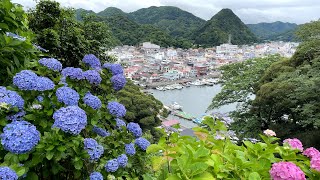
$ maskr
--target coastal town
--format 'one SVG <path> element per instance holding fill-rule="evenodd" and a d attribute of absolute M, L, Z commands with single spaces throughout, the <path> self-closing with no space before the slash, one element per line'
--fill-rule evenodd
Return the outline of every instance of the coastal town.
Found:
<path fill-rule="evenodd" d="M 252 58 L 263 57 L 274 54 L 279 54 L 284 57 L 291 57 L 294 53 L 299 43 L 291 42 L 283 42 L 273 42 L 249 45 L 234 45 L 230 43 L 222 44 L 218 46 L 210 48 L 177 49 L 173 48 L 163 48 L 158 45 L 147 42 L 142 43 L 140 46 L 118 46 L 107 52 L 107 55 L 115 56 L 118 60 L 118 62 L 124 65 L 125 76 L 133 81 L 137 84 L 143 87 L 149 87 L 156 88 L 159 90 L 178 89 L 184 87 L 180 85 L 211 85 L 217 82 L 217 79 L 220 74 L 218 68 L 227 64 L 244 61 Z M 163 87 L 166 85 L 171 85 L 168 87 Z"/>

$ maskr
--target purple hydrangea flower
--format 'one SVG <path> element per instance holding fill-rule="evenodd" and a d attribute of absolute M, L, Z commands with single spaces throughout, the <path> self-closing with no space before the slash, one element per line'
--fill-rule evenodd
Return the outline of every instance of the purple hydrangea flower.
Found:
<path fill-rule="evenodd" d="M 320 156 L 318 155 L 319 156 L 314 156 L 311 158 L 310 165 L 311 168 L 319 172 L 320 172 Z"/>
<path fill-rule="evenodd" d="M 105 63 L 104 65 L 103 63 L 103 68 L 107 69 L 111 69 L 110 68 L 112 65 L 112 63 Z"/>
<path fill-rule="evenodd" d="M 84 79 L 84 77 L 83 72 L 81 68 L 67 67 L 63 69 L 61 73 L 64 77 L 69 77 L 71 79 L 76 80 L 80 80 Z"/>
<path fill-rule="evenodd" d="M 39 77 L 35 80 L 37 80 L 36 84 L 36 88 L 33 90 L 41 91 L 45 91 L 54 89 L 55 85 L 53 81 L 50 79 L 46 77 Z"/>
<path fill-rule="evenodd" d="M 62 69 L 62 65 L 57 59 L 51 58 L 43 58 L 38 61 L 39 63 L 40 64 L 47 67 L 47 68 L 52 70 L 55 71 L 59 71 L 59 73 Z"/>
<path fill-rule="evenodd" d="M 78 102 L 80 98 L 79 94 L 74 90 L 68 87 L 61 87 L 57 89 L 56 94 L 57 98 L 59 102 L 62 102 L 69 106 L 78 105 Z"/>
<path fill-rule="evenodd" d="M 112 76 L 111 81 L 113 85 L 113 88 L 117 91 L 121 90 L 125 85 L 126 83 L 126 78 L 121 74 L 116 75 Z"/>
<path fill-rule="evenodd" d="M 300 140 L 296 138 L 291 139 L 289 138 L 287 139 L 286 139 L 282 142 L 284 143 L 288 143 L 291 148 L 293 149 L 297 149 L 301 151 L 303 151 L 303 146 Z"/>
<path fill-rule="evenodd" d="M 123 69 L 121 65 L 119 64 L 109 64 L 111 65 L 106 64 L 106 66 L 103 66 L 109 69 L 110 71 L 111 69 L 112 75 L 116 75 L 121 74 L 122 76 L 123 72 Z"/>
<path fill-rule="evenodd" d="M 89 81 L 90 85 L 91 84 L 97 85 L 101 83 L 102 79 L 100 76 L 100 75 L 97 71 L 93 70 L 88 70 L 84 72 L 83 71 L 84 78 Z"/>
<path fill-rule="evenodd" d="M 304 172 L 298 167 L 298 166 L 291 162 L 279 162 L 273 164 L 272 167 L 269 172 L 272 179 L 275 180 L 286 180 L 290 179 L 301 180 L 306 180 Z"/>
<path fill-rule="evenodd" d="M 43 102 L 44 98 L 45 97 L 39 95 L 39 97 L 38 95 L 36 99 L 38 100 L 36 101 Z"/>
<path fill-rule="evenodd" d="M 99 172 L 92 172 L 90 175 L 90 180 L 103 180 L 103 177 L 101 173 Z"/>
<path fill-rule="evenodd" d="M 128 143 L 130 144 L 125 144 L 125 150 L 126 154 L 130 155 L 131 156 L 135 154 L 136 152 L 135 147 L 133 143 Z"/>
<path fill-rule="evenodd" d="M 120 117 L 124 117 L 126 113 L 126 111 L 125 106 L 117 102 L 109 102 L 107 106 L 108 109 L 110 114 L 114 116 L 119 118 Z"/>
<path fill-rule="evenodd" d="M 117 159 L 119 167 L 123 167 L 123 168 L 127 166 L 128 160 L 128 158 L 125 154 L 121 154 L 121 155 L 117 157 Z"/>
<path fill-rule="evenodd" d="M 17 180 L 18 178 L 18 176 L 15 171 L 10 168 L 6 166 L 2 167 L 0 167 L 0 178 L 4 180 Z"/>
<path fill-rule="evenodd" d="M 114 172 L 118 170 L 119 166 L 117 159 L 113 159 L 111 160 L 110 160 L 106 163 L 105 168 L 107 172 Z"/>
<path fill-rule="evenodd" d="M 102 155 L 104 151 L 104 150 L 103 146 L 98 144 L 97 141 L 91 138 L 85 138 L 84 141 L 84 149 L 87 150 L 88 154 L 89 154 L 90 158 L 91 161 L 95 161 L 99 159 Z"/>
<path fill-rule="evenodd" d="M 101 64 L 100 61 L 95 55 L 91 54 L 86 54 L 88 55 L 85 55 L 82 61 L 87 65 L 88 65 L 92 68 L 101 68 Z"/>
<path fill-rule="evenodd" d="M 144 138 L 140 137 L 141 138 L 137 138 L 135 141 L 135 144 L 143 150 L 145 151 L 150 145 L 150 142 Z"/>
<path fill-rule="evenodd" d="M 129 131 L 137 138 L 142 136 L 142 130 L 139 125 L 139 124 L 131 122 L 129 123 L 128 123 L 127 127 L 128 131 Z"/>
<path fill-rule="evenodd" d="M 36 88 L 36 84 L 38 77 L 33 71 L 27 70 L 22 70 L 13 77 L 13 84 L 17 86 L 19 89 L 24 90 L 35 90 Z"/>
<path fill-rule="evenodd" d="M 122 127 L 126 127 L 126 123 L 122 120 L 118 118 L 116 118 L 116 126 L 118 129 L 122 129 Z"/>
<path fill-rule="evenodd" d="M 73 134 L 73 135 L 77 135 L 84 129 L 87 124 L 87 116 L 84 110 L 83 110 L 77 106 L 69 106 L 67 107 L 63 107 L 53 113 L 53 118 L 55 121 L 53 125 L 53 127 L 57 127 L 61 129 L 62 131 Z"/>
<path fill-rule="evenodd" d="M 24 100 L 23 99 L 18 93 L 14 91 L 8 90 L 5 87 L 1 86 L 0 87 L 0 103 L 5 103 L 11 105 L 12 107 L 16 107 L 20 109 L 23 109 L 24 104 Z"/>
<path fill-rule="evenodd" d="M 320 152 L 315 148 L 313 147 L 309 147 L 311 148 L 308 148 L 303 151 L 303 155 L 308 156 L 306 157 L 312 158 L 318 156 L 320 156 Z"/>
<path fill-rule="evenodd" d="M 19 121 L 24 119 L 22 117 L 26 115 L 26 112 L 22 110 L 23 111 L 20 111 L 14 114 L 10 115 L 9 115 L 5 118 L 8 120 L 15 121 Z"/>
<path fill-rule="evenodd" d="M 12 123 L 8 124 L 4 127 L 3 132 L 0 136 L 1 138 L 1 143 L 5 149 L 15 154 L 21 154 L 26 153 L 30 151 L 37 145 L 40 140 L 40 133 L 36 128 L 35 126 L 28 122 L 24 121 L 13 121 Z"/>
<path fill-rule="evenodd" d="M 91 130 L 100 136 L 105 137 L 112 135 L 107 131 L 104 129 L 100 128 L 96 126 L 93 126 L 95 127 Z"/>
<path fill-rule="evenodd" d="M 87 92 L 83 99 L 83 102 L 87 105 L 96 110 L 101 108 L 102 104 L 101 100 L 96 96 L 93 95 L 89 92 Z"/>

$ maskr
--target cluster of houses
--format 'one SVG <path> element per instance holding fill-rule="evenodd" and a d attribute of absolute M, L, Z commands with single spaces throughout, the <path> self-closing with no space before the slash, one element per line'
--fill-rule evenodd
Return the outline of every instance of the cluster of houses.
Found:
<path fill-rule="evenodd" d="M 285 57 L 291 57 L 294 53 L 299 43 L 289 42 L 273 42 L 261 44 L 237 46 L 239 45 L 225 44 L 210 48 L 177 49 L 173 48 L 162 48 L 158 45 L 146 42 L 139 47 L 131 46 L 118 46 L 106 53 L 108 54 L 117 57 L 118 61 L 125 66 L 125 74 L 127 78 L 141 82 L 150 83 L 162 81 L 173 81 L 185 78 L 196 78 L 209 75 L 216 74 L 220 66 L 236 62 L 244 61 L 251 58 L 262 57 L 273 54 L 279 54 Z"/>

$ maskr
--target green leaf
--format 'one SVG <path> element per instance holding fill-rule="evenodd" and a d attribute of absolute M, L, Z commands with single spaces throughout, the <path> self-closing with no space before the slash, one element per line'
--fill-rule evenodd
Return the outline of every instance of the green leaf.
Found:
<path fill-rule="evenodd" d="M 205 172 L 192 178 L 194 180 L 215 180 L 215 179 L 212 174 L 209 173 L 209 172 Z"/>
<path fill-rule="evenodd" d="M 66 149 L 66 147 L 64 146 L 60 146 L 57 148 L 60 152 L 64 152 Z"/>
<path fill-rule="evenodd" d="M 18 170 L 16 172 L 19 177 L 25 174 L 26 172 L 26 168 L 22 168 L 24 167 L 21 168 Z"/>
<path fill-rule="evenodd" d="M 156 153 L 160 151 L 160 150 L 164 150 L 164 148 L 156 144 L 153 144 L 149 146 L 146 151 L 148 154 L 152 153 Z"/>
<path fill-rule="evenodd" d="M 38 180 L 38 177 L 36 173 L 32 172 L 28 172 L 26 179 L 27 180 Z"/>
<path fill-rule="evenodd" d="M 259 173 L 255 172 L 251 172 L 249 175 L 249 180 L 261 180 L 261 177 L 260 177 Z"/>
<path fill-rule="evenodd" d="M 79 170 L 81 170 L 82 166 L 83 168 L 83 163 L 80 159 L 79 161 L 77 161 L 74 163 L 74 167 Z"/>
<path fill-rule="evenodd" d="M 169 175 L 169 177 L 165 180 L 181 180 L 181 178 L 177 175 L 171 175 L 173 174 Z"/>
<path fill-rule="evenodd" d="M 46 158 L 49 160 L 51 160 L 54 154 L 54 152 L 52 151 L 50 151 L 46 153 Z"/>
<path fill-rule="evenodd" d="M 48 151 L 49 151 L 53 150 L 55 146 L 53 145 L 51 145 L 47 148 L 45 149 Z"/>

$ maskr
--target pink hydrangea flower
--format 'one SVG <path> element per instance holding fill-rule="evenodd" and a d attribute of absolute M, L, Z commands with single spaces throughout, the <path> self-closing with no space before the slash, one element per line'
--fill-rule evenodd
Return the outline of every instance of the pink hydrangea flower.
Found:
<path fill-rule="evenodd" d="M 312 157 L 312 158 L 310 162 L 310 164 L 311 168 L 316 170 L 320 172 L 320 156 L 316 156 Z"/>
<path fill-rule="evenodd" d="M 281 162 L 277 163 L 273 163 L 272 167 L 269 172 L 272 179 L 273 180 L 306 180 L 304 172 L 297 166 L 294 163 L 290 162 Z"/>
<path fill-rule="evenodd" d="M 300 140 L 296 138 L 292 139 L 288 138 L 290 139 L 286 139 L 282 142 L 284 143 L 288 143 L 293 149 L 297 149 L 301 151 L 303 151 L 303 146 Z"/>
<path fill-rule="evenodd" d="M 308 156 L 306 157 L 312 158 L 316 156 L 320 156 L 320 152 L 315 148 L 313 147 L 309 147 L 311 148 L 308 148 L 303 151 L 303 155 Z"/>
<path fill-rule="evenodd" d="M 264 129 L 263 133 L 268 136 L 276 136 L 276 133 L 273 131 L 269 129 L 265 130 Z"/>

